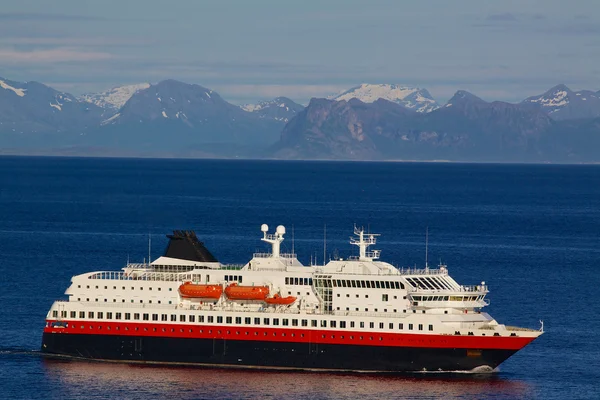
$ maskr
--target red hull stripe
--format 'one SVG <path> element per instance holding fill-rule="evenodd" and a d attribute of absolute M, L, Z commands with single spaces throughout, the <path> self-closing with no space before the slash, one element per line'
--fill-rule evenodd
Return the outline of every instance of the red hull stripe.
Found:
<path fill-rule="evenodd" d="M 126 322 L 92 321 L 66 321 L 60 321 L 69 325 L 65 328 L 58 328 L 49 326 L 44 329 L 44 333 L 63 334 L 84 334 L 134 336 L 211 339 L 286 342 L 324 344 L 402 347 L 431 348 L 499 349 L 506 350 L 519 350 L 535 339 L 534 337 L 480 336 L 398 333 L 394 332 L 364 332 L 352 330 L 330 330 L 326 331 L 297 328 L 284 328 L 258 327 L 234 325 L 194 325 Z M 54 320 L 47 320 L 50 324 Z"/>

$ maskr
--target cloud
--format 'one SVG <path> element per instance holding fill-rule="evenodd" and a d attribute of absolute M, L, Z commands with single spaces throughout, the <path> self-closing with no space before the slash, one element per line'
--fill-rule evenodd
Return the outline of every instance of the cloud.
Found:
<path fill-rule="evenodd" d="M 83 51 L 71 48 L 62 48 L 38 50 L 26 51 L 21 51 L 12 49 L 0 48 L 0 58 L 3 64 L 21 64 L 44 63 L 79 62 L 83 62 L 103 60 L 114 58 L 112 54 L 104 52 Z"/>
<path fill-rule="evenodd" d="M 95 16 L 77 15 L 63 14 L 41 13 L 0 13 L 0 21 L 7 21 L 11 22 L 24 21 L 55 21 L 59 22 L 74 21 L 99 21 L 106 20 L 106 18 L 99 17 Z"/>
<path fill-rule="evenodd" d="M 488 15 L 485 19 L 486 21 L 495 22 L 517 22 L 517 18 L 514 14 L 506 12 L 508 13 L 492 14 Z"/>
<path fill-rule="evenodd" d="M 119 37 L 44 37 L 40 36 L 36 37 L 29 37 L 0 37 L 0 44 L 4 44 L 13 46 L 20 45 L 47 46 L 107 46 L 116 47 L 141 46 L 155 44 L 157 43 L 148 39 L 121 38 Z"/>

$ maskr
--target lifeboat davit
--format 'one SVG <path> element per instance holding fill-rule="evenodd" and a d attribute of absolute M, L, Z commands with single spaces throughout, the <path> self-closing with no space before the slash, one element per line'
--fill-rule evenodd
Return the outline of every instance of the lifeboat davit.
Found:
<path fill-rule="evenodd" d="M 223 292 L 223 287 L 219 285 L 194 284 L 190 282 L 186 282 L 179 286 L 180 295 L 184 298 L 196 298 L 213 299 L 218 300 L 221 296 Z"/>
<path fill-rule="evenodd" d="M 296 297 L 292 296 L 283 297 L 278 294 L 276 294 L 272 297 L 264 299 L 267 304 L 280 305 L 289 305 L 295 302 L 296 301 Z"/>
<path fill-rule="evenodd" d="M 265 300 L 269 293 L 269 289 L 268 286 L 240 286 L 236 283 L 233 283 L 225 288 L 225 293 L 228 298 L 232 300 Z"/>

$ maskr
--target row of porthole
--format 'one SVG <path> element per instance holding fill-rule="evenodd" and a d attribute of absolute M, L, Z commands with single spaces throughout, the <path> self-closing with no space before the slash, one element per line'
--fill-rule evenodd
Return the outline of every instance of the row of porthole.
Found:
<path fill-rule="evenodd" d="M 157 304 L 162 304 L 161 300 L 159 300 L 158 299 Z M 144 300 L 140 299 L 139 301 L 140 303 L 144 303 Z M 152 300 L 148 300 L 148 304 L 152 304 Z M 117 299 L 113 299 L 113 303 L 116 303 Z M 125 303 L 125 299 L 121 299 L 122 303 Z M 172 301 L 170 300 L 169 299 L 168 304 L 172 304 Z M 86 298 L 86 301 L 89 302 L 90 300 L 90 298 Z M 97 297 L 94 301 L 99 302 L 99 300 Z M 134 301 L 132 298 L 129 302 L 134 303 Z M 108 302 L 108 298 L 107 300 L 105 297 L 104 302 Z M 81 298 L 77 298 L 77 301 L 81 301 Z"/>
<path fill-rule="evenodd" d="M 151 286 L 147 289 L 150 291 L 154 290 L 153 289 Z M 86 289 L 90 289 L 90 285 L 86 285 Z M 108 286 L 104 286 L 104 290 L 108 290 Z M 117 286 L 113 286 L 113 290 L 117 290 Z M 122 286 L 122 290 L 126 290 L 126 286 Z M 139 290 L 143 291 L 144 289 L 144 287 L 140 287 Z M 159 287 L 158 286 L 157 290 L 160 291 L 163 289 Z M 99 286 L 97 285 L 96 284 L 95 289 L 99 289 Z M 135 290 L 135 287 L 133 286 L 132 285 L 131 290 Z M 77 287 L 81 289 L 82 286 L 80 285 Z M 169 291 L 172 291 L 172 288 L 168 288 Z"/>

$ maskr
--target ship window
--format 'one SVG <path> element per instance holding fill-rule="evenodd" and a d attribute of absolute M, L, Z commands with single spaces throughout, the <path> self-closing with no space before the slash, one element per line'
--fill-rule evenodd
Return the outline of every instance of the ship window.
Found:
<path fill-rule="evenodd" d="M 296 319 L 292 319 L 292 326 L 298 326 L 298 320 Z"/>
<path fill-rule="evenodd" d="M 70 317 L 72 318 L 76 318 L 76 311 L 71 311 L 70 313 Z"/>
<path fill-rule="evenodd" d="M 409 330 L 413 330 L 413 324 L 409 324 L 408 327 Z"/>
<path fill-rule="evenodd" d="M 227 316 L 226 318 L 226 322 L 227 324 L 231 324 L 232 322 L 233 321 L 231 316 Z"/>
<path fill-rule="evenodd" d="M 199 315 L 198 318 L 198 322 L 200 323 L 204 323 L 204 315 Z"/>
<path fill-rule="evenodd" d="M 366 322 L 362 321 L 360 323 L 360 328 L 364 328 L 365 327 L 365 323 Z"/>
<path fill-rule="evenodd" d="M 429 325 L 429 331 L 433 331 L 433 325 Z"/>
<path fill-rule="evenodd" d="M 78 288 L 81 288 L 81 285 L 78 285 Z"/>
<path fill-rule="evenodd" d="M 330 327 L 332 328 L 336 328 L 336 321 L 330 321 Z"/>
<path fill-rule="evenodd" d="M 388 300 L 388 294 L 383 294 L 382 297 L 382 301 L 383 301 L 387 302 Z"/>
<path fill-rule="evenodd" d="M 125 318 L 123 319 L 128 320 L 132 319 L 131 318 L 131 314 L 129 313 L 125 313 Z"/>
<path fill-rule="evenodd" d="M 240 317 L 236 317 L 235 319 L 235 323 L 237 324 L 241 324 L 242 322 L 242 318 Z"/>
<path fill-rule="evenodd" d="M 313 284 L 313 279 L 312 278 L 308 278 L 309 284 L 310 285 L 312 286 Z"/>
<path fill-rule="evenodd" d="M 366 284 L 365 281 L 360 281 L 361 285 L 362 288 L 366 288 Z"/>
<path fill-rule="evenodd" d="M 152 316 L 152 320 L 154 321 L 158 321 L 159 318 L 157 317 L 159 317 L 158 314 L 153 314 Z"/>
<path fill-rule="evenodd" d="M 349 282 L 351 282 L 351 286 L 352 288 L 356 288 L 356 281 L 352 280 Z"/>
<path fill-rule="evenodd" d="M 398 328 L 399 330 L 403 330 L 403 323 L 399 323 L 399 327 Z"/>
<path fill-rule="evenodd" d="M 374 328 L 374 322 L 370 322 L 369 325 L 370 328 Z"/>
<path fill-rule="evenodd" d="M 289 281 L 290 279 L 291 278 L 287 277 L 285 279 L 285 284 L 288 285 L 289 285 Z"/>
<path fill-rule="evenodd" d="M 98 312 L 97 314 L 97 318 L 99 319 L 103 319 L 103 312 Z"/>
<path fill-rule="evenodd" d="M 166 314 L 161 314 L 161 321 L 167 321 L 168 319 L 168 315 Z M 134 316 L 136 315 L 138 316 L 134 319 L 139 319 L 139 314 L 135 314 Z"/>
<path fill-rule="evenodd" d="M 214 316 L 208 316 L 208 323 L 213 323 L 214 321 Z"/>
<path fill-rule="evenodd" d="M 144 321 L 148 321 L 149 319 L 149 315 L 148 313 L 144 313 L 143 315 L 143 319 Z"/>
<path fill-rule="evenodd" d="M 288 326 L 289 324 L 289 320 L 287 319 L 283 319 L 282 324 L 284 326 Z"/>
<path fill-rule="evenodd" d="M 337 297 L 340 297 L 340 294 L 338 292 Z"/>
<path fill-rule="evenodd" d="M 368 298 L 369 297 L 368 293 L 366 296 L 365 294 L 365 298 Z"/>
<path fill-rule="evenodd" d="M 140 287 L 140 290 L 143 290 L 143 287 Z"/>
<path fill-rule="evenodd" d="M 295 277 L 294 280 L 294 285 L 299 285 L 299 281 L 298 277 Z"/>
<path fill-rule="evenodd" d="M 350 321 L 350 327 L 353 328 L 355 327 L 355 322 L 354 321 Z"/>
<path fill-rule="evenodd" d="M 366 286 L 367 288 L 371 288 L 371 281 L 366 281 Z"/>
<path fill-rule="evenodd" d="M 380 282 L 379 281 L 375 281 L 375 286 L 376 288 L 380 288 Z"/>
<path fill-rule="evenodd" d="M 311 327 L 317 327 L 317 320 L 311 320 Z"/>
<path fill-rule="evenodd" d="M 307 327 L 308 325 L 308 320 L 304 319 L 302 320 L 301 321 L 301 326 L 303 327 Z"/>
<path fill-rule="evenodd" d="M 269 325 L 270 323 L 270 319 L 268 318 L 264 318 L 263 320 L 263 324 L 265 325 Z"/>
<path fill-rule="evenodd" d="M 107 319 L 112 319 L 112 312 L 107 312 Z"/>
<path fill-rule="evenodd" d="M 173 322 L 177 320 L 177 318 L 176 314 L 171 314 L 170 320 Z"/>
<path fill-rule="evenodd" d="M 379 324 L 379 329 L 383 329 L 384 328 L 384 324 L 385 323 L 381 322 Z"/>
<path fill-rule="evenodd" d="M 277 318 L 273 318 L 273 325 L 279 325 L 279 319 Z"/>
<path fill-rule="evenodd" d="M 388 281 L 386 281 L 385 284 L 386 289 L 390 289 L 390 282 Z"/>
<path fill-rule="evenodd" d="M 320 325 L 322 327 L 327 327 L 327 321 L 325 320 L 321 320 Z"/>
<path fill-rule="evenodd" d="M 172 288 L 169 288 L 169 291 L 172 291 Z M 207 281 L 208 281 L 208 280 L 207 279 Z"/>
<path fill-rule="evenodd" d="M 418 328 L 421 332 L 423 329 L 423 324 L 419 324 L 418 327 Z"/>
<path fill-rule="evenodd" d="M 251 324 L 251 318 L 249 317 L 245 317 L 244 322 L 244 324 Z"/>
<path fill-rule="evenodd" d="M 88 312 L 88 318 L 94 318 L 94 312 Z"/>
<path fill-rule="evenodd" d="M 217 316 L 217 323 L 223 323 L 223 317 L 221 316 Z"/>
<path fill-rule="evenodd" d="M 149 287 L 149 291 L 152 291 L 152 287 Z"/>
<path fill-rule="evenodd" d="M 256 317 L 255 319 L 254 317 L 254 324 L 256 325 L 260 325 L 260 318 Z"/>
<path fill-rule="evenodd" d="M 161 291 L 161 288 L 159 286 L 158 291 Z"/>

